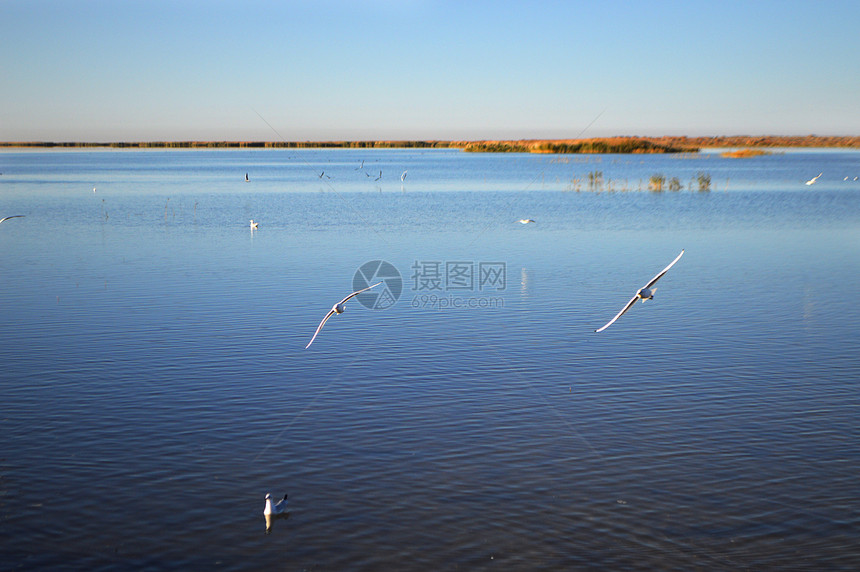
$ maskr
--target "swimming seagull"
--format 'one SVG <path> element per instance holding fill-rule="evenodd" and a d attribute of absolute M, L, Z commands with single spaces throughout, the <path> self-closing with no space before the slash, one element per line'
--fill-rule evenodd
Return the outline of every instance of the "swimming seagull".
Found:
<path fill-rule="evenodd" d="M 287 509 L 288 503 L 288 496 L 286 493 L 283 498 L 283 499 L 274 504 L 272 502 L 271 498 L 271 494 L 266 494 L 266 501 L 264 511 L 264 515 L 276 515 L 284 513 Z"/>
<path fill-rule="evenodd" d="M 26 215 L 14 215 L 6 217 L 0 219 L 0 223 L 1 223 L 9 219 L 16 218 L 22 218 Z"/>
<path fill-rule="evenodd" d="M 258 223 L 254 222 L 254 221 L 252 218 L 250 221 L 250 227 L 252 230 L 258 228 Z"/>
<path fill-rule="evenodd" d="M 517 222 L 519 222 L 522 224 L 524 224 L 535 223 L 536 221 L 532 219 L 521 219 Z"/>
<path fill-rule="evenodd" d="M 344 306 L 346 302 L 358 294 L 370 289 L 382 283 L 381 281 L 375 284 L 352 293 L 333 306 L 331 310 L 326 315 L 322 320 L 316 330 L 312 338 L 306 347 L 306 349 L 311 345 L 326 322 L 333 314 L 342 314 L 345 310 Z"/>
<path fill-rule="evenodd" d="M 823 173 L 820 173 L 819 175 L 811 179 L 804 184 L 809 185 L 810 185 L 814 184 L 817 180 L 817 179 L 821 177 Z"/>
<path fill-rule="evenodd" d="M 607 328 L 631 308 L 636 301 L 640 299 L 643 301 L 653 299 L 654 292 L 656 288 L 652 289 L 651 287 L 678 261 L 684 253 L 683 248 L 681 253 L 665 268 L 642 288 L 638 290 L 635 296 L 626 304 L 622 310 L 605 325 L 594 331 L 599 333 Z"/>

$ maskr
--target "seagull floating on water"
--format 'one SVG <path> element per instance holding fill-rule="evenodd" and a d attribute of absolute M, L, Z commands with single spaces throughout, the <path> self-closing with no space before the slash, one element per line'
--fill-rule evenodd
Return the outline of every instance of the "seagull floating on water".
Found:
<path fill-rule="evenodd" d="M 284 495 L 283 499 L 274 504 L 272 502 L 271 498 L 271 494 L 267 494 L 265 498 L 266 500 L 264 511 L 264 515 L 274 515 L 283 514 L 287 509 L 288 505 L 287 494 Z"/>
<path fill-rule="evenodd" d="M 1 223 L 9 219 L 16 218 L 22 218 L 26 215 L 14 215 L 6 217 L 0 219 L 0 223 Z"/>
<path fill-rule="evenodd" d="M 817 179 L 821 177 L 823 173 L 820 173 L 819 175 L 811 179 L 804 184 L 809 185 L 810 185 L 814 184 L 817 180 Z"/>
<path fill-rule="evenodd" d="M 342 314 L 345 310 L 344 306 L 346 302 L 355 296 L 382 283 L 381 281 L 375 284 L 352 293 L 333 306 L 332 308 L 321 321 L 312 338 L 306 347 L 306 349 L 311 345 L 326 322 L 333 314 Z"/>
<path fill-rule="evenodd" d="M 684 253 L 683 248 L 679 255 L 665 268 L 659 273 L 642 288 L 638 290 L 635 296 L 626 304 L 622 310 L 605 325 L 594 331 L 599 333 L 607 328 L 631 308 L 636 301 L 641 299 L 643 303 L 647 300 L 653 299 L 654 292 L 656 288 L 652 289 L 652 286 L 679 260 Z"/>
<path fill-rule="evenodd" d="M 521 219 L 517 222 L 519 222 L 522 224 L 524 224 L 535 223 L 536 221 L 532 219 Z"/>
<path fill-rule="evenodd" d="M 253 229 L 257 229 L 259 224 L 252 219 L 250 221 L 250 228 Z"/>

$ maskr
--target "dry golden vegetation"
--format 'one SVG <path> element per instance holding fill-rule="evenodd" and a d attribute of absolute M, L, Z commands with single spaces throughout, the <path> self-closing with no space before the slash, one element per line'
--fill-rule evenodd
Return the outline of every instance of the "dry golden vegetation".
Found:
<path fill-rule="evenodd" d="M 51 148 L 77 148 L 100 147 L 125 148 L 454 148 L 472 152 L 517 152 L 540 153 L 670 153 L 696 152 L 703 148 L 745 147 L 743 156 L 754 156 L 755 149 L 778 147 L 823 147 L 860 148 L 860 137 L 856 136 L 728 136 L 706 137 L 649 137 L 627 136 L 600 138 L 545 140 L 496 140 L 462 141 L 423 140 L 381 141 L 154 141 L 132 142 L 0 142 L 0 147 Z"/>
<path fill-rule="evenodd" d="M 739 149 L 741 150 L 728 151 L 721 153 L 721 157 L 732 158 L 748 158 L 772 154 L 771 152 L 759 149 Z"/>

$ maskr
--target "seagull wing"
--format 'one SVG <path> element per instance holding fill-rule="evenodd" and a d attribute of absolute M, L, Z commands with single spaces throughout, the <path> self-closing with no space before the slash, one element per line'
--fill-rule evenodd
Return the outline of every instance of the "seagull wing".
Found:
<path fill-rule="evenodd" d="M 0 223 L 12 218 L 22 218 L 26 215 L 14 215 L 6 217 L 0 219 Z"/>
<path fill-rule="evenodd" d="M 681 257 L 684 253 L 685 250 L 682 250 L 678 256 L 665 268 L 650 281 L 646 285 L 644 288 L 650 288 L 654 284 L 674 265 Z"/>
<path fill-rule="evenodd" d="M 375 284 L 366 288 L 356 291 L 349 295 L 339 302 L 339 304 L 343 304 L 349 300 L 353 297 L 382 283 L 383 282 L 379 282 Z"/>
<path fill-rule="evenodd" d="M 321 321 L 312 338 L 308 344 L 305 349 L 307 349 L 313 342 L 321 330 L 328 319 L 335 313 L 335 309 L 331 309 Z"/>
<path fill-rule="evenodd" d="M 639 298 L 638 292 L 624 307 L 621 311 L 606 324 L 602 327 L 594 331 L 598 333 L 606 329 L 631 308 L 634 304 Z"/>

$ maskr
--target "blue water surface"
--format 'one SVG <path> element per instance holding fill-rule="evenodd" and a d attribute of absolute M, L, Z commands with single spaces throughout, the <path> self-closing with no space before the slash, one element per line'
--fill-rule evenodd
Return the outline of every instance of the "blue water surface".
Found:
<path fill-rule="evenodd" d="M 786 151 L 740 161 L 718 155 L 580 155 L 470 154 L 452 150 L 353 150 L 81 150 L 0 152 L 0 216 L 26 215 L 0 223 L 0 435 L 0 556 L 15 569 L 398 569 L 761 569 L 854 570 L 860 566 L 857 475 L 860 470 L 860 312 L 855 297 L 860 260 L 860 152 L 825 150 Z M 593 333 L 684 248 L 685 255 L 659 283 L 654 300 L 638 304 L 603 333 Z M 304 349 L 326 311 L 363 281 L 382 281 L 378 297 L 355 299 Z M 261 510 L 266 492 L 290 497 L 291 513 L 267 525 Z M 355 274 L 372 260 L 388 262 L 398 276 Z M 681 191 L 648 191 L 653 176 L 679 179 Z M 700 173 L 711 179 L 707 191 L 697 189 Z"/>

